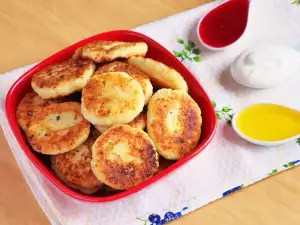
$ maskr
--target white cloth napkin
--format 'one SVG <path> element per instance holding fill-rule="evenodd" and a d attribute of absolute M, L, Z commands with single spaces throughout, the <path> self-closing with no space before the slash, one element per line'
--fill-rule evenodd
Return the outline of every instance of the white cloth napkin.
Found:
<path fill-rule="evenodd" d="M 160 219 L 159 223 L 154 224 L 161 224 L 192 211 L 212 201 L 255 182 L 299 163 L 300 157 L 300 145 L 293 142 L 281 147 L 267 148 L 255 146 L 243 141 L 236 135 L 223 117 L 218 123 L 218 129 L 215 137 L 209 147 L 189 162 L 161 180 L 139 192 L 123 199 L 109 203 L 91 204 L 72 199 L 64 194 L 44 178 L 27 158 L 20 148 L 9 127 L 4 111 L 4 99 L 9 88 L 16 79 L 32 66 L 32 65 L 6 73 L 0 77 L 0 122 L 13 153 L 32 191 L 43 209 L 53 224 L 75 225 L 80 224 L 114 225 L 118 224 L 139 225 L 152 223 L 148 220 L 149 215 L 156 214 L 153 218 Z M 300 76 L 295 77 L 274 88 L 265 90 L 253 90 L 242 87 L 233 81 L 226 71 L 233 59 L 244 49 L 257 44 L 272 43 L 294 46 L 300 46 L 300 8 L 293 4 L 288 0 L 252 0 L 248 28 L 242 39 L 234 46 L 226 51 L 218 52 L 201 52 L 202 62 L 193 62 L 187 59 L 184 62 L 205 88 L 212 100 L 217 102 L 216 110 L 221 110 L 224 106 L 228 106 L 234 110 L 239 110 L 246 105 L 263 101 L 282 104 L 300 109 L 299 92 Z M 183 45 L 177 42 L 179 38 L 185 41 L 192 40 L 198 46 L 195 30 L 196 24 L 202 15 L 217 4 L 215 2 L 133 29 L 149 36 L 159 42 L 171 51 L 182 51 Z M 163 218 L 167 212 L 174 212 L 167 214 L 168 218 Z"/>

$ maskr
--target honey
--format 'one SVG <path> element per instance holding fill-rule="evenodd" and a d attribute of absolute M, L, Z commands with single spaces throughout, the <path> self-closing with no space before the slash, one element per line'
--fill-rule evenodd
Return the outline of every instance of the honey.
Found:
<path fill-rule="evenodd" d="M 248 137 L 255 140 L 262 141 L 279 141 L 294 137 L 295 136 L 300 134 L 300 112 L 290 108 L 279 105 L 273 104 L 255 104 L 244 109 L 237 115 L 236 122 L 237 129 L 243 134 Z"/>

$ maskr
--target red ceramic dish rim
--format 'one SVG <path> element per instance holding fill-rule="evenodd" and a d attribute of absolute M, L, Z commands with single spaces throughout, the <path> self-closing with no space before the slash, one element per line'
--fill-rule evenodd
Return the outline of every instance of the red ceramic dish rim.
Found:
<path fill-rule="evenodd" d="M 57 178 L 50 171 L 34 154 L 25 141 L 23 141 L 23 135 L 15 117 L 15 108 L 11 106 L 10 100 L 13 96 L 14 91 L 28 76 L 32 76 L 35 70 L 39 70 L 40 68 L 44 68 L 48 61 L 58 56 L 68 49 L 82 46 L 82 45 L 95 40 L 101 40 L 100 36 L 104 35 L 108 35 L 116 33 L 127 33 L 136 35 L 148 42 L 150 42 L 163 50 L 165 54 L 176 59 L 181 66 L 183 66 L 192 81 L 197 85 L 198 91 L 202 93 L 205 98 L 210 99 L 198 81 L 188 69 L 170 52 L 154 40 L 142 34 L 128 30 L 113 30 L 115 31 L 104 32 L 80 41 L 58 52 L 42 61 L 26 72 L 12 85 L 7 95 L 5 107 L 6 107 L 6 114 L 11 128 L 20 146 L 27 156 L 44 176 L 64 193 L 76 199 L 88 202 L 105 202 L 112 201 L 123 198 L 131 194 L 135 193 L 160 179 L 187 162 L 202 151 L 210 143 L 214 136 L 217 122 L 215 116 L 213 116 L 212 121 L 213 121 L 212 128 L 206 138 L 201 141 L 192 153 L 179 160 L 167 168 L 155 175 L 151 178 L 136 186 L 122 192 L 114 194 L 110 196 L 88 196 L 77 192 L 68 187 Z M 215 113 L 213 106 L 209 105 L 207 109 L 208 114 L 214 115 Z"/>

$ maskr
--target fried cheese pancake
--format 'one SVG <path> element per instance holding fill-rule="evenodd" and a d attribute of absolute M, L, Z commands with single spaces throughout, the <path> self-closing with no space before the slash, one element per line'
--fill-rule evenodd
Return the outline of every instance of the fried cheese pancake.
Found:
<path fill-rule="evenodd" d="M 16 113 L 16 117 L 19 124 L 22 129 L 22 130 L 26 132 L 30 123 L 32 116 L 37 113 L 43 108 L 54 102 L 55 101 L 49 100 L 45 100 L 38 95 L 33 91 L 30 91 L 30 92 L 26 94 L 20 102 L 17 107 Z"/>
<path fill-rule="evenodd" d="M 147 131 L 154 143 L 159 154 L 166 159 L 171 160 L 178 160 L 189 154 L 190 152 L 194 150 L 198 143 L 200 137 L 202 121 L 201 110 L 195 101 L 183 90 L 159 89 L 152 97 L 149 102 L 147 116 Z"/>
<path fill-rule="evenodd" d="M 95 73 L 95 75 L 107 72 L 125 72 L 132 77 L 138 81 L 141 86 L 142 87 L 145 98 L 145 106 L 149 101 L 149 100 L 153 93 L 153 88 L 149 78 L 147 74 L 146 74 L 142 71 L 134 66 L 131 65 L 125 62 L 118 62 L 117 61 L 101 66 Z"/>
<path fill-rule="evenodd" d="M 141 112 L 136 118 L 128 123 L 126 124 L 133 128 L 138 128 L 144 130 L 146 128 L 147 124 L 147 113 L 145 112 Z"/>
<path fill-rule="evenodd" d="M 92 61 L 88 60 L 83 60 L 81 59 L 77 60 L 69 59 L 71 60 L 64 61 L 48 67 L 42 70 L 35 74 L 32 78 L 31 85 L 35 92 L 40 96 L 45 99 L 52 99 L 60 97 L 69 95 L 73 93 L 82 89 L 93 74 L 95 69 L 95 65 Z"/>
<path fill-rule="evenodd" d="M 78 56 L 84 59 L 90 59 L 97 63 L 101 63 L 110 62 L 116 59 L 121 58 L 128 58 L 131 56 L 145 56 L 148 50 L 147 44 L 143 42 L 128 42 L 110 41 L 106 41 L 100 40 L 89 43 L 82 47 L 77 50 L 74 55 L 75 58 L 78 58 Z"/>
<path fill-rule="evenodd" d="M 37 94 L 33 91 L 29 91 L 23 98 L 20 102 L 17 107 L 16 113 L 16 117 L 19 124 L 23 131 L 27 132 L 26 131 L 34 114 L 38 113 L 41 109 L 53 103 L 61 103 L 63 102 L 76 100 L 76 93 L 72 95 L 63 98 L 47 100 L 42 98 Z"/>
<path fill-rule="evenodd" d="M 143 110 L 145 99 L 141 85 L 134 79 L 126 73 L 122 72 L 110 72 L 94 76 L 88 81 L 87 85 L 83 88 L 81 110 L 84 117 L 94 125 L 109 126 L 113 124 L 123 124 L 132 121 Z"/>
<path fill-rule="evenodd" d="M 162 63 L 157 61 L 150 58 L 139 57 L 133 56 L 128 59 L 129 64 L 130 64 L 138 68 L 144 72 L 149 76 L 151 81 L 154 85 L 155 86 L 162 88 L 166 88 L 182 90 L 188 92 L 188 87 L 186 82 L 180 74 L 174 69 Z"/>
<path fill-rule="evenodd" d="M 105 125 L 107 126 L 103 125 L 94 125 L 95 128 L 102 134 L 110 128 L 111 128 L 111 125 Z"/>
<path fill-rule="evenodd" d="M 147 113 L 145 112 L 141 112 L 136 118 L 128 123 L 126 124 L 133 128 L 138 128 L 144 130 L 146 128 L 147 122 Z M 103 133 L 111 127 L 112 126 L 107 126 L 95 125 L 95 128 L 101 133 Z"/>
<path fill-rule="evenodd" d="M 90 131 L 90 123 L 86 120 L 82 116 L 80 108 L 80 104 L 76 102 L 66 102 L 62 103 L 53 103 L 45 107 L 32 117 L 30 124 L 26 133 L 30 144 L 34 150 L 38 152 L 43 154 L 54 155 L 64 153 L 70 151 L 74 149 L 80 145 L 85 142 L 89 135 Z"/>
<path fill-rule="evenodd" d="M 151 177 L 157 170 L 159 166 L 159 159 L 154 144 L 148 135 L 142 129 L 132 128 L 127 125 L 115 125 L 99 137 L 94 144 L 92 148 L 92 156 L 93 158 L 91 162 L 93 172 L 98 179 L 107 185 L 115 189 L 122 190 L 130 188 L 139 184 Z"/>
<path fill-rule="evenodd" d="M 96 178 L 92 171 L 90 162 L 92 158 L 92 146 L 99 135 L 97 136 L 91 134 L 87 141 L 78 147 L 71 151 L 61 154 L 50 156 L 51 164 L 53 170 L 60 180 L 65 183 L 69 186 L 75 189 L 79 190 L 84 193 L 89 194 L 96 192 L 104 186 L 104 184 Z"/>

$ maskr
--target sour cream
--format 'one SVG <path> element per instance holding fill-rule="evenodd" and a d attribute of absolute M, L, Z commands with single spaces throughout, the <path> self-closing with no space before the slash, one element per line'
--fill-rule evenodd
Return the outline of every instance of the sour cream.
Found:
<path fill-rule="evenodd" d="M 269 88 L 274 86 L 282 82 L 292 76 L 297 74 L 300 75 L 300 53 L 297 51 L 289 47 L 277 46 L 261 46 L 248 49 L 243 52 L 235 59 L 230 68 L 231 74 L 234 80 L 242 85 L 252 88 Z"/>

